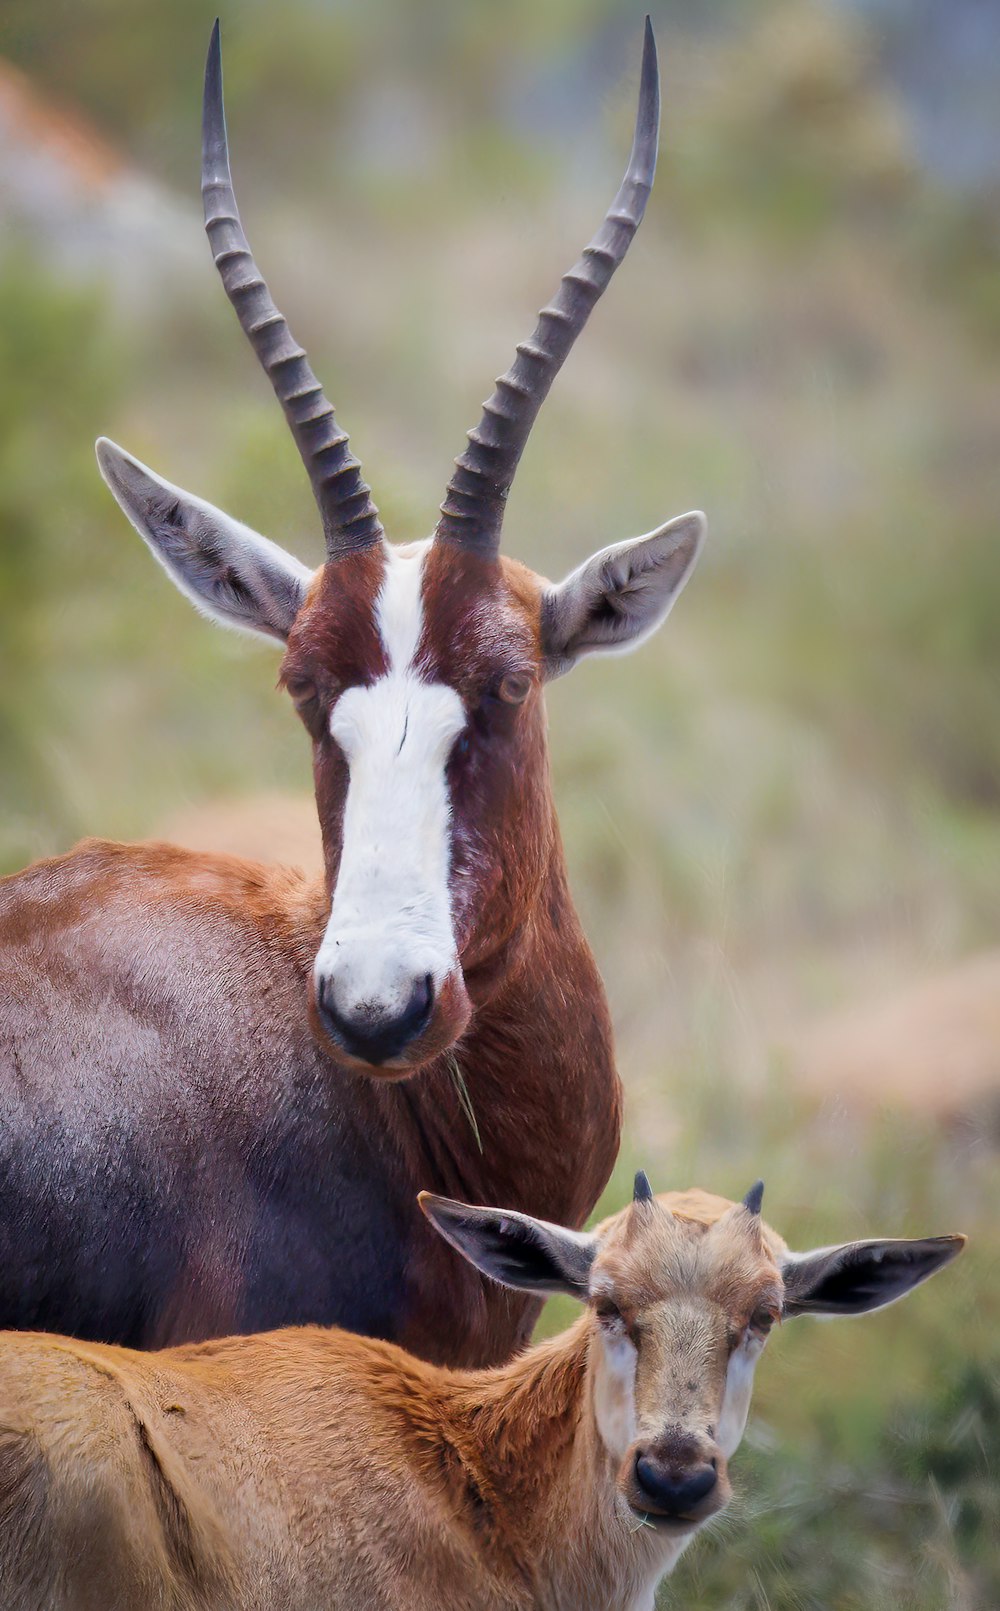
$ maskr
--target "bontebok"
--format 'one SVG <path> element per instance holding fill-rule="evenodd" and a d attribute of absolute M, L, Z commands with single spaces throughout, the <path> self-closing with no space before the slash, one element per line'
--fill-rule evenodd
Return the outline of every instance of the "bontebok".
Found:
<path fill-rule="evenodd" d="M 660 624 L 691 570 L 704 531 L 701 514 L 686 514 L 645 537 L 604 550 L 557 587 L 500 557 L 504 504 L 533 421 L 553 379 L 637 229 L 653 179 L 658 119 L 655 55 L 648 27 L 635 144 L 626 178 L 598 234 L 569 273 L 488 402 L 453 472 L 433 538 L 401 548 L 390 547 L 358 464 L 304 353 L 276 308 L 251 254 L 236 211 L 222 109 L 218 30 L 213 38 L 206 85 L 203 186 L 206 226 L 223 284 L 281 403 L 313 486 L 326 537 L 327 563 L 316 575 L 265 539 L 157 476 L 107 440 L 97 445 L 102 472 L 123 509 L 181 590 L 217 620 L 274 638 L 286 646 L 281 676 L 312 740 L 317 798 L 326 854 L 330 909 L 311 972 L 317 1027 L 338 1056 L 390 1071 L 408 1072 L 455 1043 L 473 1014 L 469 975 L 509 944 L 545 871 L 548 788 L 541 730 L 540 686 L 590 652 L 628 647 Z"/>
<path fill-rule="evenodd" d="M 0 1338 L 0 1600 L 7 1611 L 147 1611 L 151 1605 L 205 1611 L 604 1611 L 651 1611 L 656 1583 L 730 1494 L 729 1463 L 744 1433 L 756 1364 L 776 1323 L 801 1314 L 864 1314 L 904 1295 L 959 1253 L 963 1237 L 854 1242 L 797 1255 L 761 1220 L 761 1186 L 735 1204 L 699 1191 L 654 1196 L 639 1175 L 633 1204 L 588 1236 L 511 1212 L 425 1197 L 424 1210 L 444 1237 L 491 1280 L 521 1293 L 569 1293 L 586 1307 L 573 1328 L 492 1372 L 450 1372 L 422 1363 L 392 1345 L 309 1328 L 145 1355 L 36 1335 Z"/>
<path fill-rule="evenodd" d="M 308 1320 L 341 1323 L 449 1362 L 488 1364 L 527 1340 L 538 1303 L 498 1291 L 450 1258 L 413 1206 L 421 1185 L 581 1225 L 608 1178 L 617 1149 L 620 1098 L 603 991 L 569 895 L 548 770 L 542 685 L 584 656 L 634 645 L 661 624 L 693 567 L 704 526 L 696 513 L 605 549 L 555 586 L 498 552 L 502 515 L 519 457 L 548 387 L 634 235 L 653 181 L 658 129 L 657 58 L 647 25 L 634 144 L 625 179 L 605 219 L 496 388 L 455 467 L 432 538 L 393 548 L 331 407 L 257 270 L 235 207 L 225 132 L 218 32 L 213 36 L 205 84 L 203 186 L 208 234 L 225 289 L 282 405 L 318 501 L 328 558 L 315 573 L 262 537 L 102 441 L 100 467 L 120 504 L 177 586 L 209 615 L 283 645 L 282 680 L 310 736 L 326 868 L 322 882 L 233 858 L 93 841 L 0 885 L 0 1322 L 146 1346 Z"/>

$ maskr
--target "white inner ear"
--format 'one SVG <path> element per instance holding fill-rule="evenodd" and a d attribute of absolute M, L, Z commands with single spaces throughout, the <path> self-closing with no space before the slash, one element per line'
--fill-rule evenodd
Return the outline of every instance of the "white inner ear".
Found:
<path fill-rule="evenodd" d="M 598 1345 L 595 1371 L 594 1408 L 598 1431 L 609 1453 L 617 1460 L 622 1460 L 637 1436 L 635 1393 L 637 1350 L 627 1335 L 623 1322 L 602 1320 L 598 1325 Z"/>
<path fill-rule="evenodd" d="M 101 474 L 123 512 L 178 590 L 206 617 L 215 623 L 272 642 L 285 643 L 290 626 L 306 595 L 314 573 L 281 547 L 219 509 L 170 482 L 103 436 L 95 445 Z M 218 602 L 198 586 L 198 537 L 218 552 L 221 561 L 240 578 L 256 605 L 256 614 L 250 609 Z M 187 530 L 173 538 L 158 530 L 152 507 L 154 497 L 151 488 L 184 507 Z M 178 554 L 168 551 L 175 542 Z M 190 554 L 185 555 L 185 544 L 190 544 Z"/>
<path fill-rule="evenodd" d="M 280 580 L 301 608 L 315 573 L 271 540 L 199 499 L 189 496 L 188 501 L 204 519 L 209 536 L 224 537 L 230 548 L 230 559 L 234 568 L 250 582 L 255 582 L 265 605 L 267 592 Z M 156 542 L 148 537 L 136 520 L 129 517 L 159 563 L 177 588 L 203 616 L 216 624 L 260 640 L 284 645 L 288 634 L 271 628 L 266 622 L 220 608 L 188 582 L 181 568 L 167 559 Z"/>
<path fill-rule="evenodd" d="M 649 638 L 663 623 L 692 572 L 705 538 L 705 516 L 694 510 L 641 537 L 614 544 L 598 552 L 546 594 L 543 639 L 548 676 L 558 675 L 582 656 L 595 653 L 618 654 L 628 652 Z"/>
<path fill-rule="evenodd" d="M 730 1357 L 727 1370 L 722 1409 L 717 1432 L 717 1441 L 727 1460 L 734 1454 L 743 1438 L 750 1408 L 756 1364 L 763 1350 L 765 1338 L 749 1332 Z"/>

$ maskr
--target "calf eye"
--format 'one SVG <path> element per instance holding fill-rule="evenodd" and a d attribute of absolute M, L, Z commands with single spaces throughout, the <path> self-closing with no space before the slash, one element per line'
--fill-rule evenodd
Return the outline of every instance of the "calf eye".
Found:
<path fill-rule="evenodd" d="M 609 1337 L 618 1338 L 627 1335 L 627 1324 L 619 1308 L 609 1299 L 602 1298 L 595 1303 L 595 1311 L 602 1329 Z"/>
<path fill-rule="evenodd" d="M 755 1311 L 751 1317 L 750 1328 L 759 1334 L 765 1336 L 769 1333 L 778 1317 L 773 1309 L 762 1307 Z"/>

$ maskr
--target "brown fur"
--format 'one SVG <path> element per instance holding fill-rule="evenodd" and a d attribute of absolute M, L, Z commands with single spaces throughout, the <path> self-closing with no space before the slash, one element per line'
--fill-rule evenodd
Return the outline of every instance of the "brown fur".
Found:
<path fill-rule="evenodd" d="M 567 1333 L 490 1372 L 456 1374 L 422 1363 L 391 1345 L 310 1328 L 173 1349 L 152 1356 L 40 1336 L 9 1334 L 0 1341 L 0 1392 L 6 1428 L 0 1454 L 0 1584 L 8 1611 L 246 1607 L 309 1611 L 520 1611 L 587 1606 L 590 1611 L 650 1603 L 644 1596 L 694 1528 L 643 1528 L 622 1501 L 623 1484 L 597 1434 L 592 1404 L 598 1317 L 590 1309 Z M 681 1300 L 735 1324 L 762 1284 L 773 1288 L 783 1244 L 772 1232 L 748 1238 L 745 1211 L 703 1194 L 661 1198 L 678 1216 L 632 1207 L 605 1224 L 595 1272 L 633 1300 L 657 1335 L 649 1352 L 661 1419 L 672 1393 L 685 1414 L 671 1354 L 670 1304 Z M 722 1384 L 706 1370 L 697 1385 L 703 1400 L 718 1402 Z"/>
<path fill-rule="evenodd" d="M 469 710 L 471 745 L 451 761 L 453 916 L 461 966 L 399 1069 L 380 1071 L 353 1062 L 326 1042 L 314 1005 L 312 972 L 339 863 L 347 768 L 327 729 L 327 705 L 344 682 L 374 678 L 384 668 L 373 612 L 385 558 L 373 549 L 327 567 L 316 579 L 291 636 L 281 674 L 310 731 L 326 872 L 323 883 L 283 869 L 156 844 L 128 846 L 93 840 L 0 884 L 0 960 L 7 1003 L 0 1019 L 0 1056 L 29 1157 L 50 1156 L 52 1176 L 22 1167 L 32 1234 L 13 1213 L 0 1223 L 0 1323 L 56 1329 L 145 1347 L 312 1319 L 343 1322 L 445 1363 L 493 1364 L 527 1341 L 539 1306 L 527 1295 L 503 1292 L 450 1255 L 413 1206 L 420 1187 L 475 1202 L 498 1201 L 565 1224 L 582 1225 L 609 1177 L 619 1142 L 621 1103 L 604 992 L 570 897 L 551 789 L 541 683 L 540 580 L 515 562 L 488 563 L 440 543 L 426 562 L 422 661 L 459 690 Z M 373 1283 L 333 1263 L 343 1227 L 345 1170 L 362 1172 L 351 1223 L 373 1224 L 372 1203 L 381 1199 L 380 1248 L 358 1256 L 379 1269 L 378 1308 L 344 1308 L 339 1295 Z M 271 1179 L 306 1181 L 313 1198 L 272 1229 Z M 81 1205 L 58 1256 L 30 1239 L 50 1236 L 49 1193 Z M 113 1315 L 102 1290 L 77 1301 L 81 1268 L 115 1272 L 123 1294 Z M 262 1261 L 277 1267 L 272 1289 L 301 1266 L 300 1292 L 292 1301 L 259 1294 Z M 514 707 L 495 694 L 510 671 L 531 673 L 529 697 Z M 23 1260 L 49 1272 L 48 1288 L 26 1304 L 21 1276 Z M 458 1101 L 454 1058 L 474 1117 Z M 327 1125 L 338 1114 L 341 1133 L 332 1152 Z"/>

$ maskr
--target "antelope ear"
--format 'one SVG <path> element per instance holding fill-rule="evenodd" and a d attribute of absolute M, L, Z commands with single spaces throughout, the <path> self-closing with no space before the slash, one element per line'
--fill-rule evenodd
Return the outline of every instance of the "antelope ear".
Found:
<path fill-rule="evenodd" d="M 590 1269 L 597 1247 L 596 1238 L 512 1211 L 470 1206 L 424 1192 L 417 1198 L 424 1213 L 442 1236 L 479 1270 L 501 1284 L 521 1291 L 565 1294 L 583 1300 L 587 1298 Z"/>
<path fill-rule="evenodd" d="M 601 550 L 560 583 L 545 590 L 542 608 L 542 645 L 546 674 L 550 679 L 567 671 L 583 654 L 625 651 L 639 644 L 662 624 L 692 571 L 705 537 L 706 521 L 701 511 L 679 516 L 652 533 Z"/>
<path fill-rule="evenodd" d="M 782 1271 L 785 1291 L 784 1312 L 789 1317 L 803 1314 L 846 1315 L 866 1313 L 898 1300 L 954 1259 L 965 1245 L 965 1236 L 957 1235 L 936 1238 L 856 1242 L 789 1256 Z"/>
<path fill-rule="evenodd" d="M 219 623 L 284 642 L 304 601 L 312 572 L 275 544 L 204 501 L 167 482 L 109 440 L 101 437 L 95 445 L 101 474 L 125 514 L 176 585 L 202 612 Z"/>

